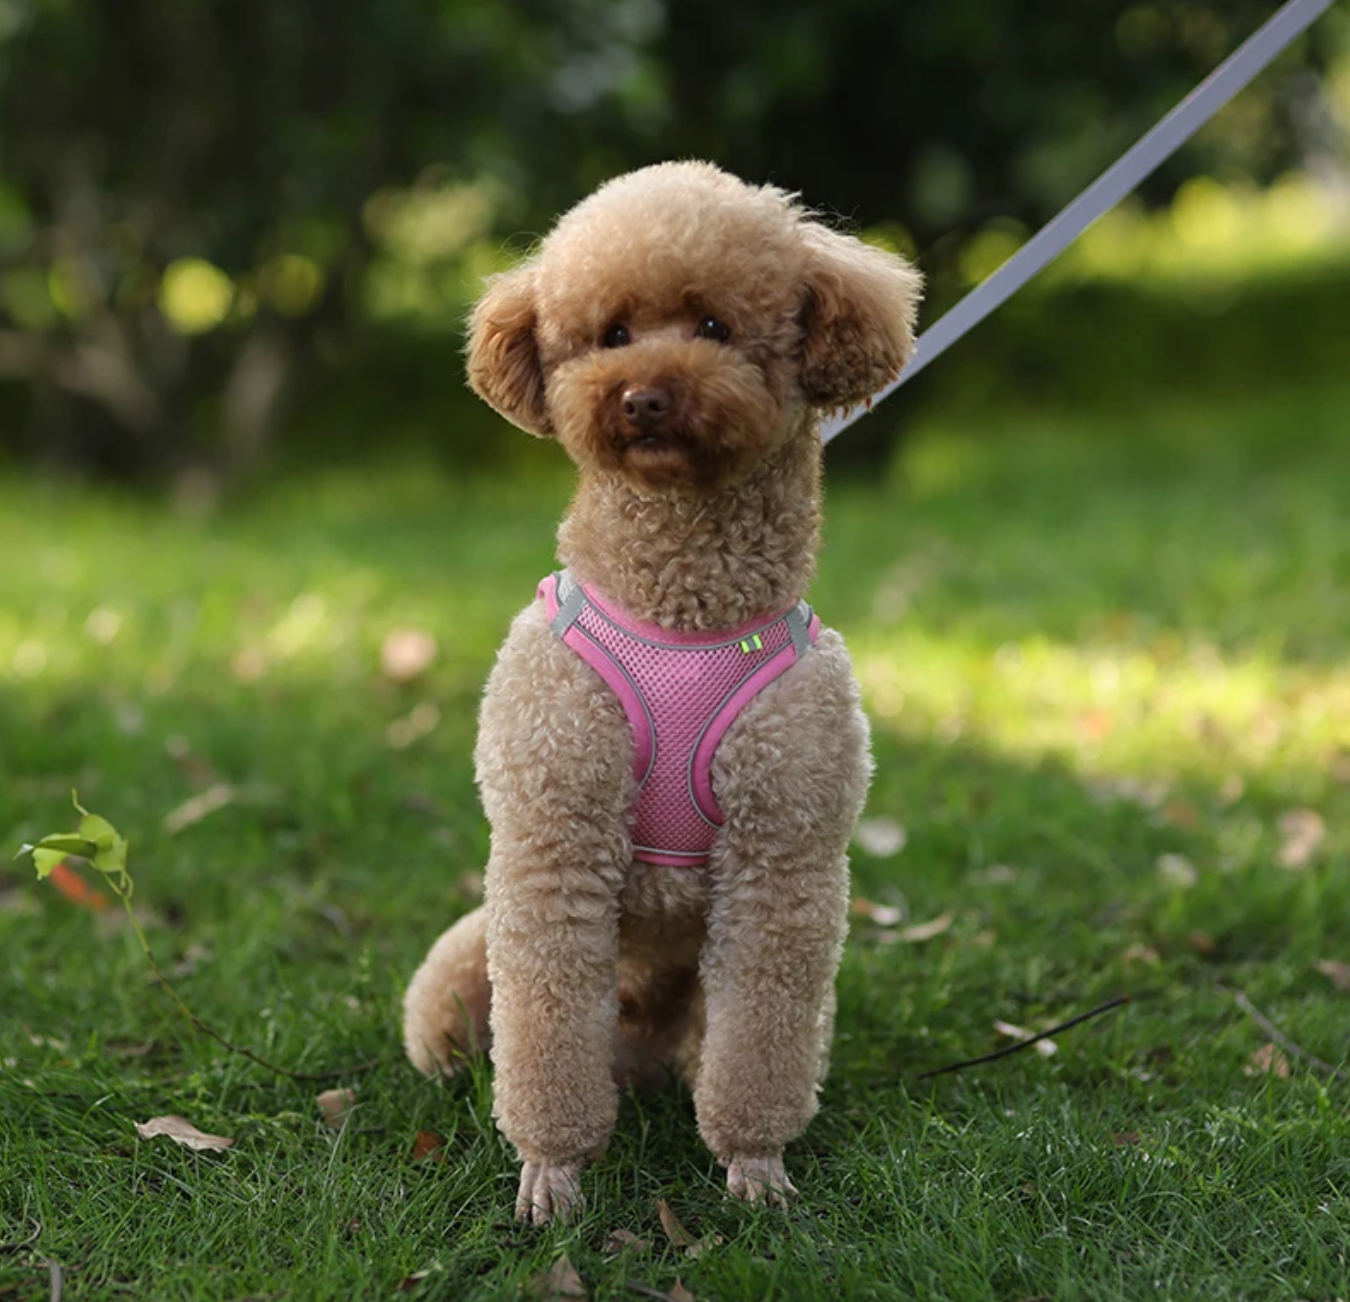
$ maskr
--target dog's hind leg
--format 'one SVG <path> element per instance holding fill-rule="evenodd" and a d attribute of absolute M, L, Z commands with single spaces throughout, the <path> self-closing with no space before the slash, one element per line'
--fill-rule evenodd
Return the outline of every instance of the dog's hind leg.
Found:
<path fill-rule="evenodd" d="M 489 1049 L 490 988 L 487 971 L 485 909 L 480 907 L 451 926 L 435 943 L 410 982 L 404 1001 L 404 1045 L 411 1062 L 426 1075 L 454 1075 L 470 1055 Z"/>

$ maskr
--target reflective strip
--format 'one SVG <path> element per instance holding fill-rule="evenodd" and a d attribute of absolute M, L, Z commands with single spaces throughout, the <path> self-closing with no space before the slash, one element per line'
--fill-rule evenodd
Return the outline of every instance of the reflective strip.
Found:
<path fill-rule="evenodd" d="M 805 602 L 801 602 L 784 615 L 796 659 L 800 660 L 810 648 L 811 644 L 809 628 L 812 612 Z"/>
<path fill-rule="evenodd" d="M 560 639 L 564 637 L 578 618 L 586 604 L 586 596 L 583 587 L 574 581 L 566 571 L 562 571 L 557 577 L 557 592 L 559 608 L 551 623 L 551 628 Z"/>

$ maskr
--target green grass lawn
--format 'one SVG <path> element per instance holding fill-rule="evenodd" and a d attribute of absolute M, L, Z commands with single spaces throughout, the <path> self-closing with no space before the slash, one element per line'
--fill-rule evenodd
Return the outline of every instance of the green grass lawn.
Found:
<path fill-rule="evenodd" d="M 1143 407 L 1110 420 L 1059 415 L 916 430 L 886 483 L 834 482 L 816 607 L 850 639 L 875 723 L 878 766 L 866 843 L 854 856 L 859 907 L 889 906 L 891 926 L 860 914 L 843 966 L 836 1062 L 819 1117 L 788 1159 L 804 1198 L 787 1214 L 730 1204 L 680 1093 L 628 1099 L 609 1155 L 587 1176 L 588 1210 L 578 1225 L 533 1234 L 511 1224 L 516 1166 L 490 1120 L 490 1072 L 443 1087 L 418 1078 L 397 1052 L 401 988 L 435 935 L 475 899 L 487 841 L 470 773 L 475 700 L 507 621 L 546 570 L 567 484 L 552 448 L 530 448 L 514 478 L 454 478 L 423 463 L 295 476 L 220 514 L 195 521 L 125 496 L 0 481 L 0 1300 L 50 1297 L 52 1260 L 71 1299 L 515 1298 L 566 1253 L 592 1299 L 653 1296 L 682 1285 L 698 1302 L 740 1298 L 1350 1298 L 1350 1080 L 1262 1050 L 1271 1038 L 1237 1003 L 1241 991 L 1306 1054 L 1348 1069 L 1350 914 L 1350 387 L 1314 386 L 1229 405 Z M 9 856 L 21 842 L 71 826 L 70 789 L 131 837 L 137 908 L 159 961 L 194 1010 L 234 1040 L 327 1083 L 277 1078 L 193 1031 L 155 984 L 130 928 L 113 911 L 77 905 Z M 921 1083 L 918 1072 L 1004 1045 L 995 1021 L 1039 1029 L 1123 992 L 1132 1005 L 1059 1036 L 1058 1047 Z M 400 686 L 380 671 L 380 645 L 396 627 L 433 632 L 440 654 L 423 678 Z M 236 1143 L 223 1154 L 138 1139 L 133 1123 L 171 1112 Z M 325 1127 L 314 1098 L 325 1085 L 355 1085 L 359 1101 L 340 1133 Z M 657 1216 L 662 1197 L 705 1248 L 694 1257 L 670 1244 Z M 213 787 L 226 804 L 174 833 L 164 817 Z M 419 1131 L 444 1138 L 441 1160 L 413 1157 Z M 608 1251 L 617 1228 L 649 1246 Z"/>

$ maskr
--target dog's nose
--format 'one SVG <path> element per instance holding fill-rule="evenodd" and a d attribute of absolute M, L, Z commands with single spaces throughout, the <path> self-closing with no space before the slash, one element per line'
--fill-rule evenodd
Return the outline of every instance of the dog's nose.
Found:
<path fill-rule="evenodd" d="M 673 399 L 669 389 L 652 386 L 625 390 L 622 397 L 622 409 L 625 420 L 631 425 L 641 430 L 651 429 L 663 421 L 672 409 Z"/>

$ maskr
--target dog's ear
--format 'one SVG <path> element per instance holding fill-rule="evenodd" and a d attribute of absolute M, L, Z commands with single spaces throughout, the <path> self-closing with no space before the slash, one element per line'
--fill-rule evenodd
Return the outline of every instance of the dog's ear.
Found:
<path fill-rule="evenodd" d="M 541 437 L 554 433 L 545 406 L 545 383 L 535 335 L 536 318 L 535 271 L 528 263 L 512 271 L 493 276 L 470 317 L 467 351 L 467 374 L 470 385 L 481 398 L 517 427 Z"/>
<path fill-rule="evenodd" d="M 799 377 L 804 396 L 815 407 L 843 410 L 867 399 L 897 376 L 911 354 L 923 277 L 904 259 L 808 220 L 801 228 L 806 251 L 805 299 L 801 313 L 802 338 Z"/>

